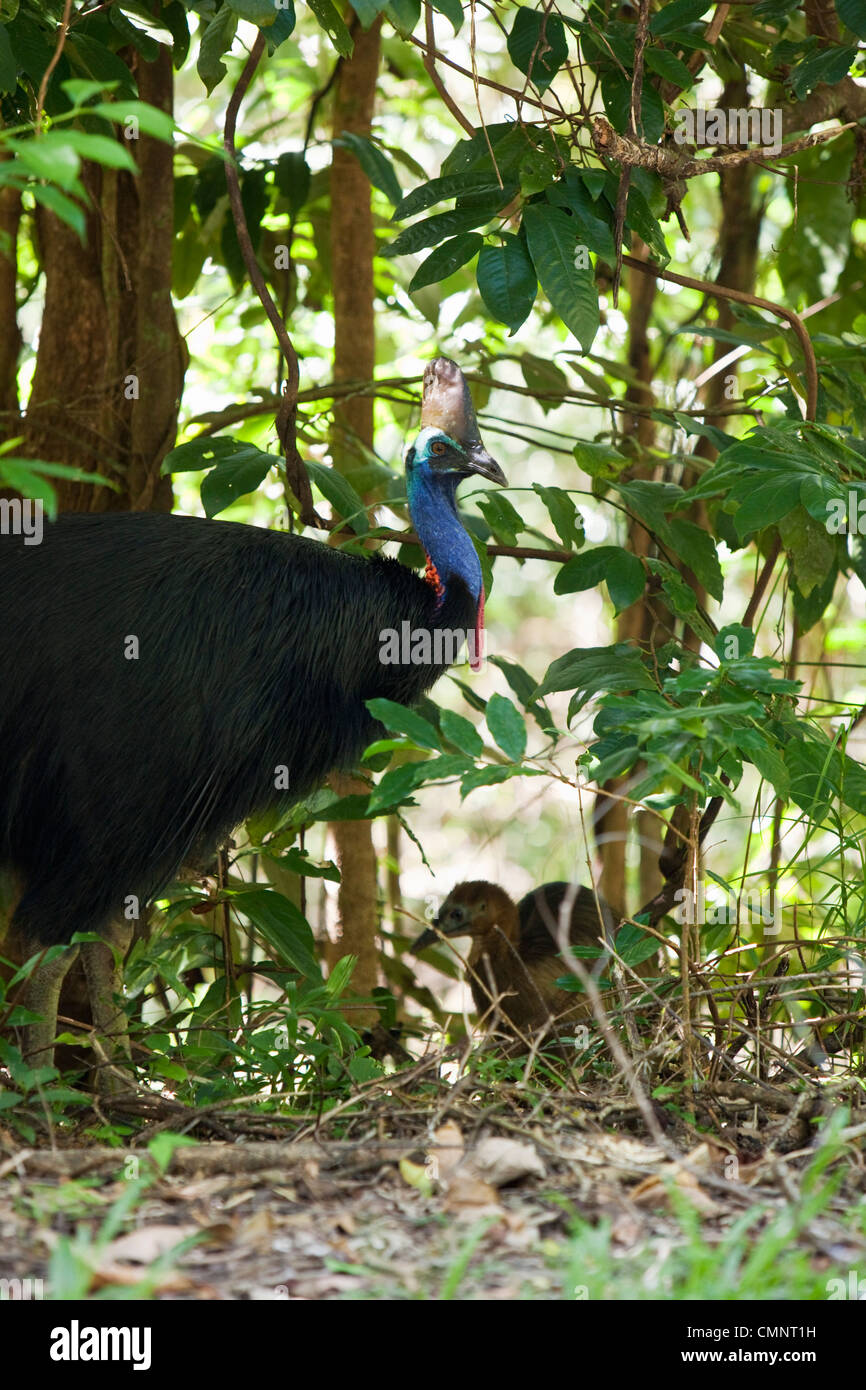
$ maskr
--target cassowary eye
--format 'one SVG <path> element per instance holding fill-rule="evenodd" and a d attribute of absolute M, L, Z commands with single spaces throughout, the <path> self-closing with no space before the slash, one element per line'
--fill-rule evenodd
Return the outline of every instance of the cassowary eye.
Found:
<path fill-rule="evenodd" d="M 441 441 L 437 440 L 432 442 L 431 447 L 431 452 L 437 455 L 442 455 L 446 453 L 446 445 Z"/>

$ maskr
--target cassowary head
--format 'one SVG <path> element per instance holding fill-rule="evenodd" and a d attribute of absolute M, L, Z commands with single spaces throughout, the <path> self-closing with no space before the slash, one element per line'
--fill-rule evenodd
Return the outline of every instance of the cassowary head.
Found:
<path fill-rule="evenodd" d="M 457 884 L 445 900 L 433 922 L 439 931 L 429 928 L 410 947 L 414 954 L 435 943 L 440 933 L 449 937 L 470 937 L 474 940 L 480 939 L 496 926 L 508 939 L 515 939 L 518 931 L 518 914 L 512 899 L 499 886 L 483 881 L 468 881 Z"/>
<path fill-rule="evenodd" d="M 465 377 L 457 364 L 443 356 L 429 363 L 424 372 L 420 434 L 415 443 L 413 464 L 428 468 L 434 474 L 456 474 L 458 479 L 476 474 L 502 485 L 507 485 L 503 472 L 483 446 L 474 409 Z"/>

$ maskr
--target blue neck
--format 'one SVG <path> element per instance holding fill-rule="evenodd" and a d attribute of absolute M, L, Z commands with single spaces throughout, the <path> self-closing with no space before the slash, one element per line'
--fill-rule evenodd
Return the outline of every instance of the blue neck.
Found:
<path fill-rule="evenodd" d="M 476 551 L 457 513 L 456 490 L 460 480 L 456 474 L 439 474 L 434 477 L 424 466 L 416 467 L 407 483 L 409 511 L 417 534 L 436 569 L 447 593 L 449 581 L 455 577 L 460 578 L 469 590 L 474 602 L 478 602 L 482 589 L 482 571 Z"/>

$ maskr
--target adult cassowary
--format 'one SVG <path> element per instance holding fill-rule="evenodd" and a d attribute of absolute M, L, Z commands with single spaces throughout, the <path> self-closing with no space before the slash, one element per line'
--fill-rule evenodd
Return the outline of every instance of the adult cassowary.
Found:
<path fill-rule="evenodd" d="M 473 474 L 504 484 L 504 474 L 482 446 L 465 379 L 454 363 L 439 358 L 426 369 L 420 433 L 405 458 L 409 512 L 429 561 L 425 580 L 394 560 L 347 555 L 314 540 L 238 524 L 156 514 L 67 515 L 48 525 L 38 547 L 10 535 L 0 537 L 0 865 L 12 871 L 22 891 L 11 924 L 12 936 L 32 949 L 69 941 L 75 931 L 107 932 L 158 893 L 187 859 L 213 849 L 246 816 L 282 800 L 298 800 L 334 769 L 349 768 L 380 729 L 364 705 L 373 696 L 411 704 L 445 670 L 433 643 L 432 660 L 383 661 L 385 632 L 481 629 L 484 591 L 478 556 L 456 512 L 456 487 Z M 30 1026 L 24 1044 L 31 1061 L 50 1061 L 60 987 L 74 951 L 33 974 L 25 1001 L 44 1021 Z M 114 998 L 120 988 L 110 947 L 94 942 L 81 948 L 96 1029 L 125 1036 Z"/>

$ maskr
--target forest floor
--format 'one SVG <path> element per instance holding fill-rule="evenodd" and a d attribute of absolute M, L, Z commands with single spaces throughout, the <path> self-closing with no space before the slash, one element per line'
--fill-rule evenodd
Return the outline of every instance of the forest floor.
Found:
<path fill-rule="evenodd" d="M 765 1082 L 729 1082 L 703 1088 L 686 1107 L 679 1096 L 646 1101 L 603 1085 L 543 1087 L 531 1079 L 488 1083 L 467 1075 L 446 1084 L 429 1061 L 367 1085 L 318 1120 L 277 1113 L 254 1097 L 197 1110 L 146 1092 L 80 1115 L 29 1145 L 8 1124 L 0 1126 L 0 1296 L 30 1295 L 58 1299 L 97 1298 L 403 1300 L 845 1299 L 866 1297 L 866 1119 L 861 1082 L 826 1079 L 796 1091 Z"/>

